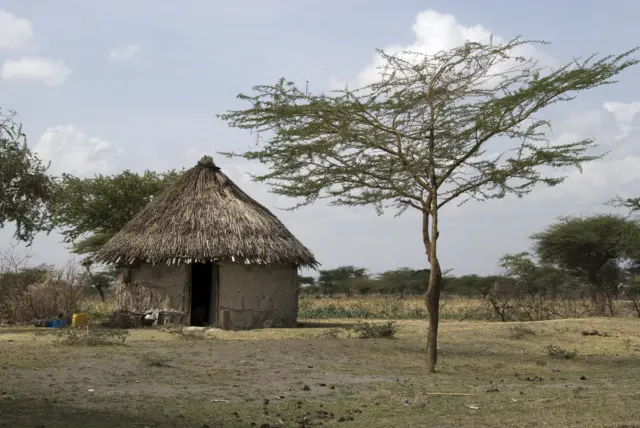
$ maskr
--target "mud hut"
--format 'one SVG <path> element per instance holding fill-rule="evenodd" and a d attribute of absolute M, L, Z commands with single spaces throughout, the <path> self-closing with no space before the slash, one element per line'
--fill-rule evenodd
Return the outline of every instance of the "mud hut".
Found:
<path fill-rule="evenodd" d="M 154 199 L 121 230 L 103 246 L 94 259 L 99 262 L 115 265 L 117 271 L 116 282 L 117 310 L 139 313 L 158 309 L 170 322 L 188 325 L 217 325 L 236 329 L 296 325 L 298 309 L 298 267 L 316 268 L 318 264 L 313 255 L 270 211 L 245 193 L 215 165 L 211 157 L 206 156 Z"/>

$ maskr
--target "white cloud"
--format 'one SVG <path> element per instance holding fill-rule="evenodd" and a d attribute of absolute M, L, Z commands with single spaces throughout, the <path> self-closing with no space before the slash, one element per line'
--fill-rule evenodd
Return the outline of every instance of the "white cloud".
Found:
<path fill-rule="evenodd" d="M 40 57 L 32 56 L 19 59 L 8 59 L 4 61 L 1 72 L 2 80 L 14 83 L 29 83 L 38 82 L 53 87 L 62 85 L 67 79 L 71 71 L 63 61 Z M 32 24 L 29 20 L 19 18 L 4 10 L 0 9 L 0 50 L 4 49 L 12 51 L 29 52 L 35 52 L 37 47 Z"/>
<path fill-rule="evenodd" d="M 0 49 L 4 49 L 16 51 L 31 51 L 36 47 L 34 34 L 32 24 L 29 20 L 19 18 L 12 14 L 4 10 L 0 9 Z"/>
<path fill-rule="evenodd" d="M 576 170 L 569 172 L 567 180 L 562 185 L 544 190 L 536 194 L 537 199 L 547 202 L 562 201 L 574 204 L 603 204 L 618 194 L 626 194 L 630 187 L 636 187 L 640 178 L 640 155 L 629 155 L 620 159 L 604 159 L 588 163 L 584 165 L 582 173 Z"/>
<path fill-rule="evenodd" d="M 27 57 L 17 60 L 10 59 L 5 61 L 2 68 L 2 80 L 14 83 L 42 83 L 48 86 L 53 87 L 62 85 L 68 78 L 71 72 L 70 68 L 61 60 L 55 60 L 39 57 Z"/>
<path fill-rule="evenodd" d="M 626 104 L 617 102 L 605 102 L 604 107 L 606 110 L 613 114 L 620 129 L 620 133 L 615 139 L 621 139 L 627 136 L 631 130 L 634 119 L 640 112 L 640 102 L 635 102 Z"/>
<path fill-rule="evenodd" d="M 445 14 L 429 9 L 417 14 L 412 29 L 416 38 L 414 42 L 405 46 L 397 44 L 387 46 L 382 50 L 389 54 L 394 54 L 411 61 L 411 57 L 407 52 L 422 54 L 433 55 L 441 51 L 446 51 L 462 45 L 467 41 L 476 42 L 487 44 L 491 41 L 492 32 L 480 25 L 466 27 L 457 21 L 453 15 Z M 372 83 L 379 79 L 381 72 L 380 68 L 387 62 L 380 56 L 376 54 L 371 63 L 359 72 L 353 84 L 358 88 Z M 555 62 L 551 57 L 537 50 L 531 45 L 523 45 L 513 50 L 512 55 L 518 55 L 538 59 L 540 66 L 554 64 Z M 346 83 L 332 76 L 330 80 L 330 86 L 335 89 L 342 89 Z M 517 64 L 509 62 L 496 64 L 495 71 L 505 71 Z M 505 39 L 494 35 L 493 43 L 504 43 Z"/>
<path fill-rule="evenodd" d="M 68 173 L 82 177 L 92 176 L 99 173 L 107 174 L 113 172 L 116 168 L 115 164 L 122 151 L 119 147 L 105 140 L 87 135 L 73 126 L 56 126 L 46 130 L 33 149 L 43 160 L 51 162 L 50 171 L 56 175 Z"/>
<path fill-rule="evenodd" d="M 565 198 L 572 201 L 580 201 L 592 203 L 604 202 L 617 194 L 628 196 L 638 196 L 627 192 L 638 193 L 636 186 L 640 180 L 640 153 L 637 149 L 637 140 L 640 135 L 640 123 L 634 121 L 634 117 L 640 113 L 640 102 L 627 103 L 613 102 L 604 102 L 601 114 L 613 116 L 614 121 L 610 122 L 601 121 L 602 126 L 595 132 L 588 129 L 589 123 L 595 117 L 594 113 L 582 115 L 584 126 L 580 126 L 579 118 L 572 121 L 575 127 L 573 132 L 564 133 L 560 136 L 561 142 L 568 143 L 583 138 L 594 137 L 601 153 L 610 151 L 603 159 L 592 162 L 585 165 L 582 173 L 574 169 L 570 172 L 569 177 L 563 185 L 550 189 L 547 194 L 554 199 Z"/>
<path fill-rule="evenodd" d="M 114 62 L 120 62 L 125 61 L 131 58 L 138 53 L 141 47 L 139 44 L 131 44 L 123 47 L 113 48 L 108 50 L 108 57 L 109 61 Z"/>

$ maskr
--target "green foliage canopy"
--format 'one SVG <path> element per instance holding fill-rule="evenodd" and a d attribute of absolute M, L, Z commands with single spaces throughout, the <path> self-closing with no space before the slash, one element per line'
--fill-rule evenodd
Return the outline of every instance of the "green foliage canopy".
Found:
<path fill-rule="evenodd" d="M 27 147 L 25 135 L 20 124 L 15 121 L 15 113 L 4 114 L 0 109 L 0 228 L 4 227 L 7 222 L 14 222 L 16 227 L 14 236 L 19 240 L 31 243 L 35 235 L 39 232 L 50 232 L 53 227 L 50 217 L 50 206 L 55 190 L 55 182 L 47 173 L 48 167 Z"/>
<path fill-rule="evenodd" d="M 344 285 L 346 282 L 357 278 L 368 278 L 367 269 L 348 265 L 350 266 L 342 266 L 334 269 L 326 270 L 319 270 L 319 277 L 317 283 L 323 294 L 328 295 L 338 292 L 348 291 L 349 287 Z"/>
<path fill-rule="evenodd" d="M 180 172 L 174 170 L 163 173 L 147 171 L 140 175 L 127 170 L 117 175 L 100 175 L 90 178 L 80 178 L 67 174 L 62 175 L 53 211 L 54 224 L 61 229 L 66 242 L 74 244 L 73 251 L 79 254 L 92 254 L 137 214 L 155 196 L 180 175 Z"/>
<path fill-rule="evenodd" d="M 542 263 L 553 265 L 565 270 L 573 275 L 583 277 L 595 282 L 602 268 L 610 262 L 624 262 L 638 257 L 640 250 L 640 223 L 635 220 L 612 214 L 601 214 L 592 216 L 569 216 L 563 217 L 556 223 L 549 226 L 543 231 L 533 235 L 534 245 L 534 251 Z"/>
<path fill-rule="evenodd" d="M 510 292 L 514 294 L 528 294 L 532 296 L 554 297 L 563 292 L 571 292 L 570 288 L 575 285 L 570 277 L 568 277 L 566 272 L 556 267 L 549 264 L 539 264 L 534 261 L 533 257 L 528 251 L 515 254 L 507 254 L 501 257 L 499 264 L 504 271 L 505 277 L 513 280 L 511 284 L 511 288 Z"/>

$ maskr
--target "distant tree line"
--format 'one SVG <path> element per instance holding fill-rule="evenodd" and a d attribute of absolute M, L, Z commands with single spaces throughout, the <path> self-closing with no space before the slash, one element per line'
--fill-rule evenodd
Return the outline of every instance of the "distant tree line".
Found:
<path fill-rule="evenodd" d="M 496 312 L 503 318 L 517 306 L 520 310 L 548 310 L 544 302 L 561 299 L 570 300 L 585 299 L 591 302 L 593 313 L 597 315 L 615 315 L 613 299 L 630 299 L 640 317 L 640 224 L 633 214 L 639 210 L 632 205 L 639 202 L 634 199 L 627 199 L 623 205 L 631 209 L 631 216 L 608 214 L 563 217 L 542 231 L 532 236 L 532 251 L 505 255 L 499 260 L 500 274 L 487 276 L 473 275 L 456 276 L 447 273 L 443 275 L 442 294 L 483 298 L 488 300 Z M 407 268 L 401 268 L 375 274 L 369 273 L 366 269 L 353 266 L 343 266 L 334 269 L 320 270 L 318 278 L 301 277 L 302 292 L 307 295 L 330 296 L 341 294 L 350 296 L 375 294 L 403 296 L 424 294 L 430 271 Z"/>
<path fill-rule="evenodd" d="M 354 296 L 381 295 L 395 296 L 401 299 L 408 296 L 423 296 L 430 273 L 429 269 L 415 269 L 404 267 L 390 270 L 380 273 L 369 273 L 367 269 L 353 266 L 342 266 L 334 269 L 320 270 L 317 278 L 310 276 L 300 276 L 301 291 L 305 295 L 330 297 L 339 295 Z M 501 275 L 484 275 L 471 274 L 458 276 L 447 274 L 443 276 L 443 294 L 452 296 L 487 298 L 493 290 L 507 286 L 511 288 L 515 286 L 511 277 L 506 273 Z M 547 293 L 551 297 L 557 291 L 553 286 L 547 291 L 545 285 L 536 281 L 535 285 L 531 284 L 532 291 Z M 516 258 L 513 262 L 519 262 L 524 255 L 504 256 L 509 259 Z M 545 270 L 556 270 L 551 267 Z"/>
<path fill-rule="evenodd" d="M 424 294 L 427 281 L 430 273 L 428 269 L 418 270 L 403 267 L 378 274 L 370 274 L 367 269 L 349 265 L 327 270 L 320 270 L 318 278 L 307 276 L 300 277 L 303 294 L 333 296 L 339 294 L 349 295 L 396 294 L 401 297 L 408 295 Z"/>

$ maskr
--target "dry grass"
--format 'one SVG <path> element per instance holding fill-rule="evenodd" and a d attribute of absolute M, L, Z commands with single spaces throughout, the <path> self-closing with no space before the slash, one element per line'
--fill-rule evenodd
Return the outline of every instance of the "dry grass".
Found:
<path fill-rule="evenodd" d="M 56 269 L 39 266 L 33 266 L 29 265 L 30 253 L 21 254 L 14 243 L 8 250 L 0 250 L 0 323 L 8 321 L 15 323 L 28 322 L 39 319 L 57 317 L 60 313 L 69 314 L 78 310 L 80 302 L 88 296 L 88 277 L 78 266 L 70 263 Z"/>
<path fill-rule="evenodd" d="M 321 421 L 324 426 L 370 427 L 409 426 L 467 427 L 484 426 L 517 427 L 620 427 L 640 425 L 640 412 L 637 407 L 640 378 L 640 321 L 628 318 L 561 320 L 517 324 L 528 333 L 514 340 L 512 323 L 443 322 L 441 328 L 439 373 L 430 376 L 424 372 L 424 352 L 425 322 L 398 320 L 396 340 L 363 340 L 344 334 L 351 322 L 332 320 L 308 322 L 306 328 L 257 330 L 241 332 L 212 331 L 212 340 L 184 341 L 172 333 L 154 329 L 133 330 L 124 347 L 55 347 L 53 335 L 33 334 L 44 329 L 0 328 L 0 426 L 45 426 L 49 428 L 76 426 L 99 428 L 127 426 L 170 427 L 218 426 L 233 427 L 263 426 L 305 427 Z M 572 359 L 560 359 L 548 354 L 551 345 L 578 352 Z M 608 336 L 582 336 L 583 329 L 596 329 Z"/>
<path fill-rule="evenodd" d="M 115 310 L 115 299 L 112 297 L 104 302 L 97 298 L 84 300 L 81 305 L 80 311 L 87 313 L 88 322 L 90 323 L 99 324 L 109 319 Z"/>
<path fill-rule="evenodd" d="M 299 313 L 300 318 L 324 319 L 339 318 L 378 319 L 425 319 L 427 315 L 423 296 L 411 296 L 401 299 L 391 296 L 377 296 L 347 297 L 341 296 L 336 298 L 322 297 L 304 297 L 300 298 Z M 441 302 L 441 319 L 459 319 L 483 306 L 483 300 L 474 298 L 445 298 Z"/>
<path fill-rule="evenodd" d="M 325 297 L 304 296 L 300 298 L 299 313 L 300 318 L 327 319 L 376 319 L 419 320 L 428 318 L 423 296 L 409 296 L 402 299 L 394 296 L 369 296 L 355 297 L 337 296 L 333 298 Z M 440 319 L 498 320 L 499 316 L 491 306 L 488 301 L 480 298 L 471 298 L 455 296 L 443 296 L 441 302 Z M 559 318 L 563 316 L 571 318 L 583 317 L 592 312 L 591 303 L 587 300 L 548 300 L 543 302 L 545 310 L 539 310 L 540 313 L 549 314 L 550 319 Z M 613 301 L 615 316 L 637 316 L 634 310 L 632 302 L 623 300 Z M 532 302 L 521 302 L 523 309 L 533 312 L 527 305 Z M 528 311 L 520 310 L 514 310 L 512 315 L 522 315 Z"/>

